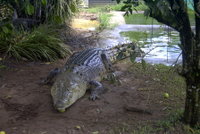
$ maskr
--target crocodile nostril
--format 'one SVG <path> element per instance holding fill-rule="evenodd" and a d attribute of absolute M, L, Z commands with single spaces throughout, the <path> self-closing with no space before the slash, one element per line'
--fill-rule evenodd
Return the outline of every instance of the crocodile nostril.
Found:
<path fill-rule="evenodd" d="M 61 101 L 57 101 L 54 105 L 55 108 L 62 108 L 64 105 L 65 104 Z"/>

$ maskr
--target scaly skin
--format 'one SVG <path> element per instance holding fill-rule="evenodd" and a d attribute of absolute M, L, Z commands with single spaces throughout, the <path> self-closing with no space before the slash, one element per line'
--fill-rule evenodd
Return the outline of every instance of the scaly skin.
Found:
<path fill-rule="evenodd" d="M 118 53 L 118 50 L 121 50 L 117 47 L 116 46 L 117 51 L 112 51 L 116 48 L 109 49 L 111 53 L 107 54 L 108 51 L 100 48 L 94 48 L 85 50 L 74 54 L 70 57 L 65 66 L 61 70 L 57 68 L 50 72 L 50 73 L 44 83 L 53 83 L 53 79 L 55 81 L 51 89 L 51 93 L 53 100 L 54 106 L 58 111 L 63 112 L 70 106 L 74 103 L 85 94 L 86 91 L 89 87 L 91 90 L 91 94 L 90 99 L 93 100 L 97 99 L 104 89 L 100 82 L 105 75 L 107 75 L 111 74 L 111 78 L 116 79 L 114 78 L 113 77 L 113 71 L 110 59 L 111 57 L 112 59 L 114 54 L 115 57 Z M 124 55 L 124 51 L 129 53 L 135 51 L 135 46 L 132 46 L 135 44 L 128 44 L 126 45 L 122 45 L 122 51 L 120 51 L 119 55 Z M 126 48 L 132 49 L 131 50 L 131 51 L 127 49 Z M 113 59 L 112 60 L 112 62 L 116 62 Z M 124 50 L 124 46 L 126 47 Z M 122 58 L 124 57 L 119 56 Z M 126 58 L 126 53 L 125 56 Z"/>

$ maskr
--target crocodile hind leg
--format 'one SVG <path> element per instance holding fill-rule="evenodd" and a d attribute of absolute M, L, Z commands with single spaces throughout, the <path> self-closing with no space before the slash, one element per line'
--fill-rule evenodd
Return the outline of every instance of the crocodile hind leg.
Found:
<path fill-rule="evenodd" d="M 60 74 L 61 70 L 58 68 L 54 68 L 56 69 L 51 70 L 47 77 L 41 82 L 44 84 L 51 84 L 49 85 L 53 84 L 54 81 L 56 76 L 59 74 Z"/>
<path fill-rule="evenodd" d="M 100 98 L 99 95 L 103 93 L 105 90 L 100 82 L 96 81 L 90 81 L 89 83 L 91 87 L 91 94 L 89 98 L 92 100 L 95 100 Z"/>

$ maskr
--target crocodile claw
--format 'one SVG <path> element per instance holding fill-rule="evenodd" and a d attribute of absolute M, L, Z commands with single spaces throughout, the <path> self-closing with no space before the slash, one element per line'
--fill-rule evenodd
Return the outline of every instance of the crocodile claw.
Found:
<path fill-rule="evenodd" d="M 92 95 L 90 95 L 89 99 L 93 101 L 100 98 L 98 95 L 94 94 Z"/>

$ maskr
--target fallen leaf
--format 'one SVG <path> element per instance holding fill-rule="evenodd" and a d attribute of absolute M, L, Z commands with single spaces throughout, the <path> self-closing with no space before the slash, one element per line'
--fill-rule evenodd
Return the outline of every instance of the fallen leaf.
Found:
<path fill-rule="evenodd" d="M 79 130 L 80 128 L 81 130 L 81 126 L 76 126 L 75 128 Z"/>
<path fill-rule="evenodd" d="M 11 99 L 13 97 L 11 95 L 7 95 L 6 94 L 5 99 Z M 1 133 L 0 132 L 0 134 L 1 134 Z"/>
<path fill-rule="evenodd" d="M 4 131 L 0 131 L 0 134 L 6 134 L 6 132 Z"/>
<path fill-rule="evenodd" d="M 99 134 L 99 131 L 94 131 L 96 132 L 92 132 L 92 134 Z"/>

